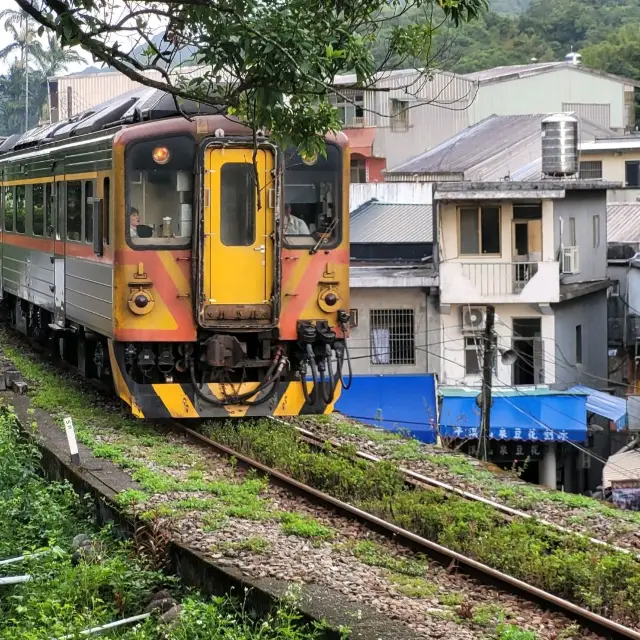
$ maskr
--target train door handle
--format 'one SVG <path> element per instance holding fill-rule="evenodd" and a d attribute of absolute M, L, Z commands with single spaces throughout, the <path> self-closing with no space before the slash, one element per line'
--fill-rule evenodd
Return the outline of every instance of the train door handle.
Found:
<path fill-rule="evenodd" d="M 254 248 L 254 251 L 259 251 L 257 252 L 265 253 L 265 245 L 261 245 L 259 246 Z"/>

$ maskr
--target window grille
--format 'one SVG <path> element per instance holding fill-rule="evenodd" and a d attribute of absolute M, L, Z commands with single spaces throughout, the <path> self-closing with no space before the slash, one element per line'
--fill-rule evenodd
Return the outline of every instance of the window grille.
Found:
<path fill-rule="evenodd" d="M 395 99 L 391 99 L 391 129 L 395 132 L 405 132 L 409 130 L 409 102 Z"/>
<path fill-rule="evenodd" d="M 366 162 L 364 158 L 351 158 L 350 163 L 350 175 L 351 183 L 366 183 L 367 179 L 366 174 Z"/>
<path fill-rule="evenodd" d="M 582 161 L 579 165 L 579 175 L 580 179 L 602 179 L 602 161 Z"/>
<path fill-rule="evenodd" d="M 415 344 L 414 311 L 410 309 L 392 309 L 390 310 L 370 310 L 370 331 L 371 365 L 415 365 Z"/>

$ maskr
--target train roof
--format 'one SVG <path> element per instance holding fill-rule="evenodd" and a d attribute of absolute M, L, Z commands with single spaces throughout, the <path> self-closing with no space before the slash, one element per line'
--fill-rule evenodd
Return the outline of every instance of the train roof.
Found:
<path fill-rule="evenodd" d="M 190 116 L 203 115 L 214 115 L 224 113 L 224 109 L 201 104 L 194 101 L 179 99 L 180 110 L 176 106 L 176 100 L 170 93 L 147 87 L 140 87 L 82 112 L 67 120 L 39 126 L 24 133 L 12 135 L 0 142 L 0 156 L 16 151 L 28 149 L 74 137 L 98 132 L 105 129 L 110 129 L 140 122 L 160 120 L 185 114 Z"/>

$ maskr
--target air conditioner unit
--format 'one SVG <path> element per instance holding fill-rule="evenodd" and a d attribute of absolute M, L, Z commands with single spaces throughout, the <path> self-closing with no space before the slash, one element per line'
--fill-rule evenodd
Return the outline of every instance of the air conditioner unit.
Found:
<path fill-rule="evenodd" d="M 485 327 L 486 315 L 485 307 L 472 307 L 466 306 L 462 308 L 462 324 L 463 332 L 474 332 L 483 331 Z"/>
<path fill-rule="evenodd" d="M 576 246 L 563 247 L 562 264 L 562 274 L 575 274 L 579 273 L 579 248 Z"/>

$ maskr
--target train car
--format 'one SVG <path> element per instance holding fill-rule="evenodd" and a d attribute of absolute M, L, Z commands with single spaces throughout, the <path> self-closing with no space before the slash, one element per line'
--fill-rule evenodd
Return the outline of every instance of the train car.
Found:
<path fill-rule="evenodd" d="M 48 344 L 85 376 L 109 381 L 137 418 L 192 418 L 288 415 L 331 412 L 343 386 L 349 316 L 348 145 L 344 134 L 326 136 L 326 153 L 309 158 L 289 149 L 280 149 L 261 132 L 252 132 L 228 116 L 193 103 L 182 104 L 179 113 L 172 96 L 144 87 L 70 119 L 6 139 L 0 147 L 1 192 L 0 287 L 5 318 L 23 333 Z"/>

